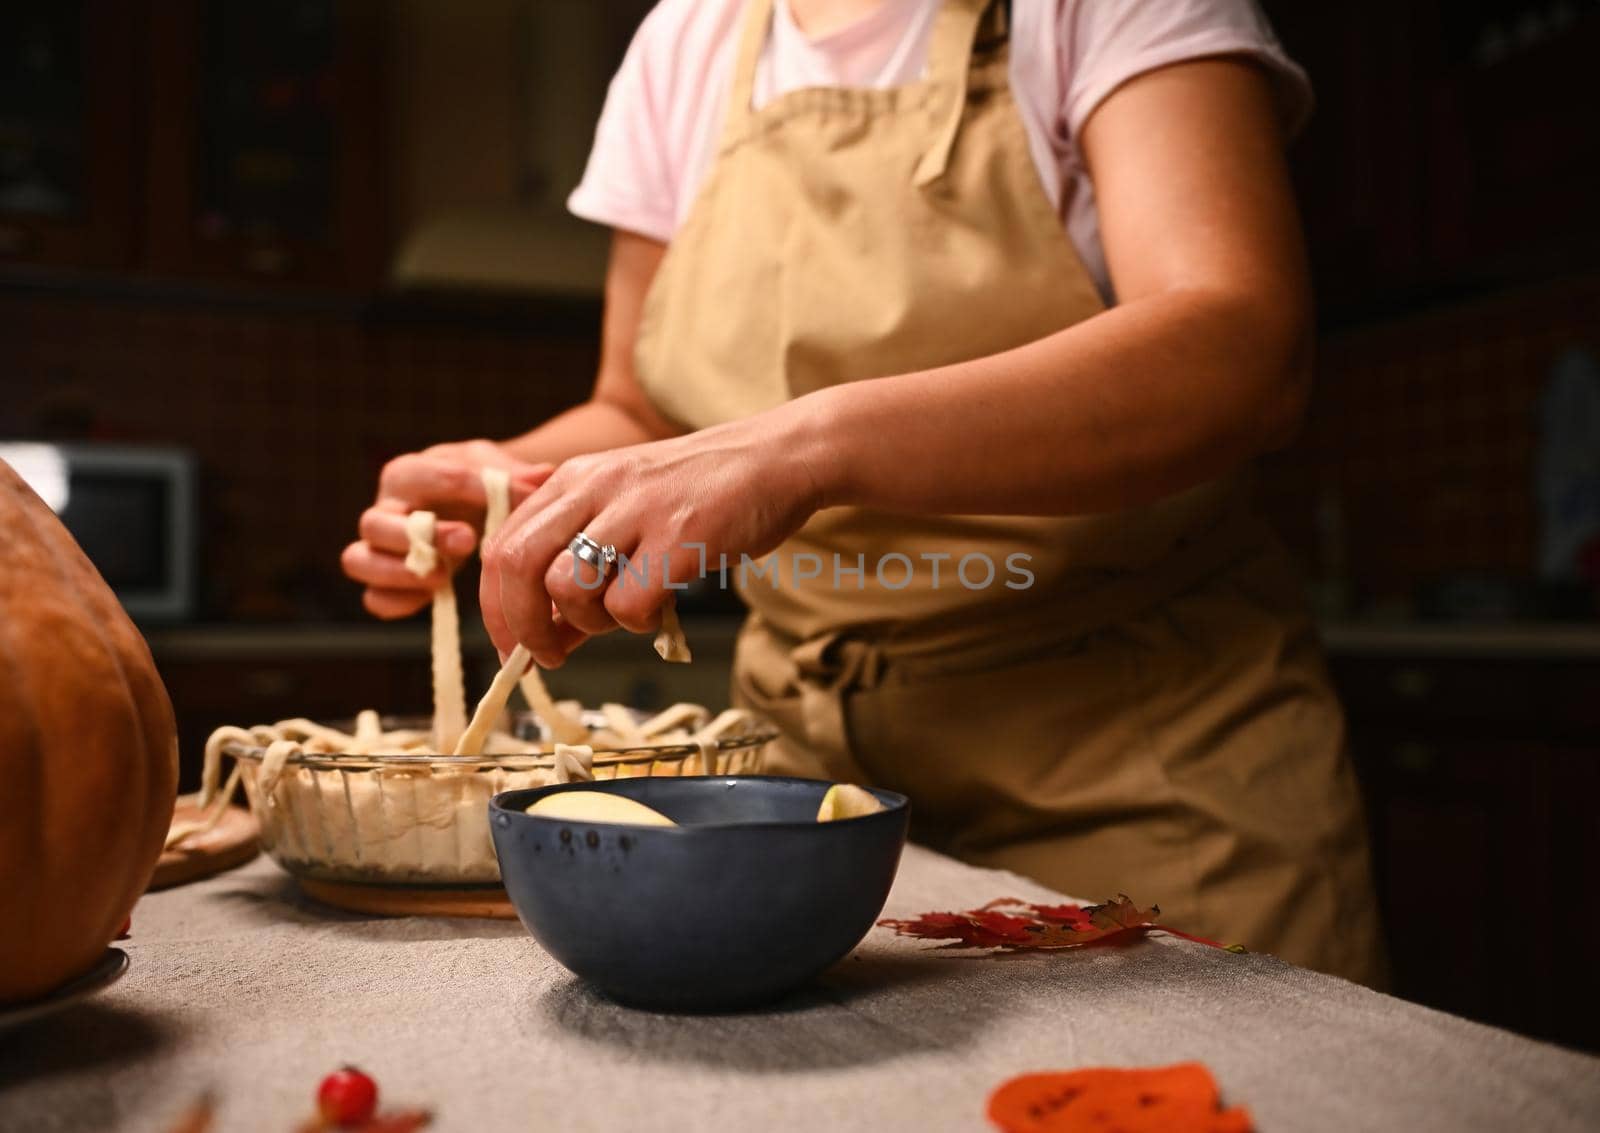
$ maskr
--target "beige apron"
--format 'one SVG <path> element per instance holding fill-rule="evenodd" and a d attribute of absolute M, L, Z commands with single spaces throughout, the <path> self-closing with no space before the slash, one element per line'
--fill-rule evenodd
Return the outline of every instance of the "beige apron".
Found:
<path fill-rule="evenodd" d="M 976 864 L 1014 870 L 1076 895 L 1158 901 L 1172 924 L 1371 983 L 1381 963 L 1359 795 L 1342 750 L 1343 722 L 1283 553 L 1242 504 L 1239 484 L 1217 481 L 1140 510 L 1096 517 L 911 517 L 843 507 L 822 511 L 777 553 L 765 575 L 745 574 L 740 590 L 752 610 L 736 650 L 735 697 L 783 727 L 773 771 L 876 783 L 912 796 L 914 837 Z M 1103 305 L 1039 179 L 1009 86 L 1003 4 L 947 0 L 936 17 L 924 79 L 899 89 L 797 89 L 753 111 L 752 78 L 770 26 L 771 0 L 748 3 L 719 156 L 660 267 L 643 310 L 637 352 L 639 378 L 660 412 L 691 429 L 744 417 L 824 386 L 945 365 L 1010 349 L 1095 315 Z M 797 582 L 794 564 L 819 576 Z"/>

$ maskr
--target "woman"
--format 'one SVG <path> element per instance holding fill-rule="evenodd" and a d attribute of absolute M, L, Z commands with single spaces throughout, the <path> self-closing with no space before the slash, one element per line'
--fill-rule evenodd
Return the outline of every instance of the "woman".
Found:
<path fill-rule="evenodd" d="M 663 0 L 642 27 L 613 86 L 574 211 L 615 228 L 598 380 L 591 401 L 512 441 L 441 447 L 391 463 L 345 562 L 380 617 L 412 613 L 426 594 L 402 568 L 404 510 L 425 505 L 464 522 L 439 528 L 446 553 L 466 554 L 482 504 L 474 467 L 506 463 L 526 497 L 484 554 L 481 609 L 502 654 L 521 641 L 549 668 L 595 633 L 652 631 L 676 583 L 726 562 L 752 611 L 736 649 L 734 697 L 782 726 L 773 771 L 878 783 L 912 796 L 916 837 L 970 862 L 1017 871 L 1085 898 L 1125 891 L 1160 904 L 1171 923 L 1370 983 L 1381 963 L 1357 788 L 1342 752 L 1342 720 L 1283 552 L 1242 504 L 1244 466 L 1294 432 L 1306 401 L 1311 331 L 1306 271 L 1281 149 L 1308 93 L 1247 0 L 1017 0 Z M 614 547 L 632 569 L 580 572 L 599 546 Z"/>

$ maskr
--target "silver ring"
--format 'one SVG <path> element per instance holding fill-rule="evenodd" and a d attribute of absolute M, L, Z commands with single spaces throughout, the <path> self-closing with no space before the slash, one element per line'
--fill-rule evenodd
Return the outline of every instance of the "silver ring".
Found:
<path fill-rule="evenodd" d="M 569 544 L 569 549 L 576 558 L 589 564 L 604 575 L 618 558 L 615 547 L 609 544 L 601 545 L 585 533 L 580 531 Z"/>

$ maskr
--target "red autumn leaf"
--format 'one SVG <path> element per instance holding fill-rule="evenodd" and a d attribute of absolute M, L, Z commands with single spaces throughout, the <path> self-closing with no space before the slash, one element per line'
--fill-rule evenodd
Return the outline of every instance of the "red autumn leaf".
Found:
<path fill-rule="evenodd" d="M 906 933 L 932 939 L 946 939 L 954 942 L 947 947 L 992 948 L 1025 945 L 1030 937 L 1030 920 L 981 909 L 965 913 L 930 913 L 918 918 L 916 922 L 881 922 L 891 927 L 915 923 L 918 931 Z"/>
<path fill-rule="evenodd" d="M 1031 906 L 1034 916 L 1041 920 L 1073 928 L 1087 929 L 1092 926 L 1092 918 L 1086 907 L 1070 904 L 1053 906 L 1047 905 L 1037 905 Z"/>
<path fill-rule="evenodd" d="M 968 916 L 982 934 L 1000 944 L 1012 945 L 1027 942 L 1032 930 L 1030 921 L 1024 917 L 1003 914 L 998 912 L 980 910 Z"/>
<path fill-rule="evenodd" d="M 1094 944 L 1124 942 L 1158 929 L 1209 944 L 1215 943 L 1160 926 L 1158 905 L 1142 910 L 1125 895 L 1096 906 L 1034 904 L 1007 897 L 993 901 L 977 909 L 959 913 L 934 912 L 909 920 L 882 919 L 878 925 L 895 930 L 898 935 L 949 941 L 945 948 L 989 948 L 1008 952 L 1067 949 Z"/>

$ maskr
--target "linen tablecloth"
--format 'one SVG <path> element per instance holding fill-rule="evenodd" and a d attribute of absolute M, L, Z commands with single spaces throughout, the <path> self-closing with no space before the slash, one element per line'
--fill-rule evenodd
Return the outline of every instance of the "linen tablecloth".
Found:
<path fill-rule="evenodd" d="M 70 1129 L 163 1131 L 202 1090 L 216 1093 L 220 1130 L 287 1131 L 309 1114 L 319 1078 L 343 1062 L 361 1066 L 378 1079 L 385 1102 L 433 1108 L 438 1130 L 985 1130 L 984 1101 L 998 1083 L 1020 1072 L 1098 1065 L 1159 1065 L 1197 1058 L 1213 1071 L 1228 1103 L 1248 1106 L 1263 1131 L 1600 1129 L 1600 1060 L 1445 1015 L 1259 955 L 1242 956 L 1165 936 L 1126 947 L 1004 958 L 964 958 L 878 928 L 819 984 L 771 1010 L 728 1016 L 657 1016 L 612 1005 L 569 976 L 514 922 L 373 918 L 332 912 L 305 901 L 287 875 L 261 860 L 215 879 L 145 897 L 135 909 L 128 975 L 101 996 L 0 1039 L 0 1132 Z M 1057 902 L 1063 897 L 1010 874 L 980 870 L 909 847 L 885 915 L 972 908 L 999 896 Z"/>

